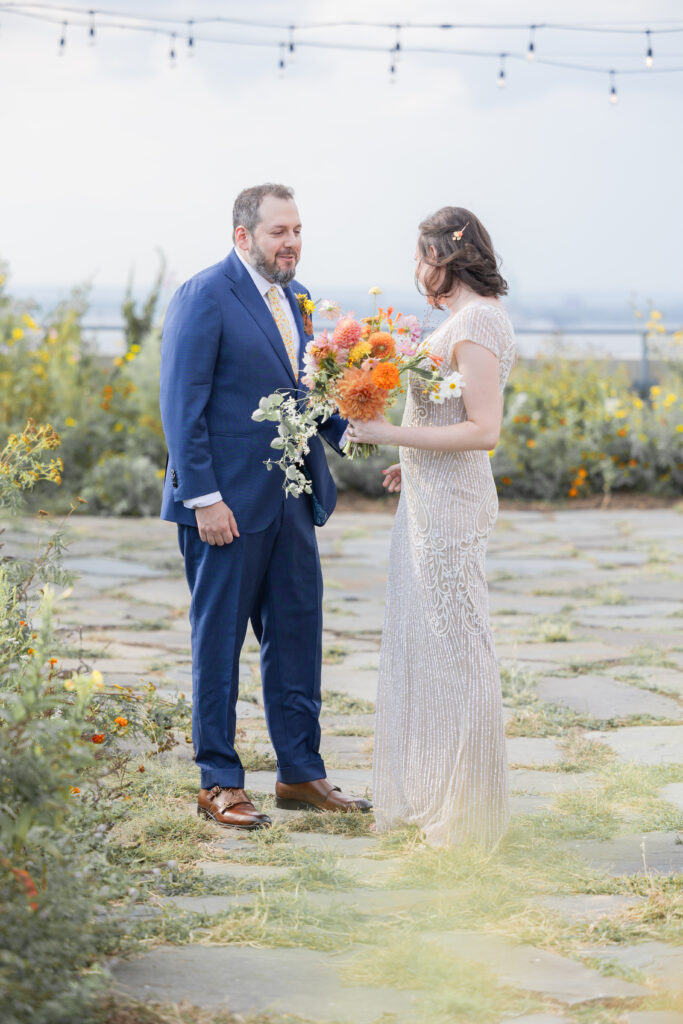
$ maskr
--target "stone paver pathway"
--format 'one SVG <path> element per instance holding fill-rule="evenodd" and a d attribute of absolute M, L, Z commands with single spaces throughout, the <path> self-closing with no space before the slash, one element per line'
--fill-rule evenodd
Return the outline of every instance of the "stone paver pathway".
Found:
<path fill-rule="evenodd" d="M 391 984 L 372 974 L 384 944 L 395 940 L 432 953 L 445 964 L 473 963 L 523 1000 L 512 1013 L 495 1007 L 476 1019 L 534 1024 L 570 1020 L 577 1004 L 620 1008 L 619 1020 L 636 1024 L 672 1024 L 683 1019 L 672 1000 L 683 972 L 674 924 L 667 920 L 664 940 L 631 941 L 624 929 L 649 898 L 644 882 L 681 872 L 683 777 L 673 766 L 683 760 L 683 548 L 683 514 L 672 511 L 502 512 L 490 548 L 488 568 L 492 617 L 503 676 L 515 833 L 548 820 L 559 857 L 574 857 L 576 889 L 545 884 L 528 894 L 537 919 L 547 914 L 556 939 L 527 941 L 521 923 L 518 935 L 496 934 L 490 918 L 463 926 L 439 922 L 449 901 L 463 896 L 453 881 L 401 873 L 407 847 L 386 847 L 370 834 L 330 835 L 290 812 L 272 812 L 280 831 L 269 848 L 257 837 L 219 831 L 193 866 L 193 887 L 150 896 L 146 912 L 151 922 L 177 913 L 196 921 L 189 943 L 156 943 L 148 952 L 110 967 L 120 990 L 137 998 L 257 1014 L 271 1011 L 317 1022 L 427 1021 L 427 992 L 417 979 Z M 108 684 L 139 686 L 150 680 L 167 696 L 191 690 L 187 591 L 173 526 L 153 520 L 109 520 L 79 516 L 71 526 L 68 564 L 81 574 L 70 596 L 57 603 L 59 624 L 72 649 L 68 669 L 84 664 L 101 670 Z M 323 752 L 332 780 L 357 795 L 370 794 L 373 709 L 392 513 L 338 512 L 318 535 L 325 580 Z M 272 805 L 274 767 L 263 716 L 256 641 L 248 635 L 241 664 L 240 741 L 249 765 L 247 786 L 265 806 Z M 612 763 L 627 773 L 656 771 L 656 816 L 642 832 L 631 811 L 603 822 L 596 804 L 613 798 L 600 772 Z M 229 929 L 258 908 L 275 929 L 258 942 Z M 297 907 L 299 935 L 288 949 L 275 925 L 290 901 Z M 349 942 L 326 945 L 324 923 L 348 918 Z M 191 751 L 183 741 L 168 757 L 180 771 L 191 772 Z M 30 543 L 32 525 L 5 534 L 7 552 Z M 177 813 L 193 813 L 192 796 L 184 796 Z M 582 830 L 582 806 L 597 830 Z M 308 939 L 306 907 L 318 923 Z M 366 922 L 367 945 L 356 929 Z M 628 784 L 614 771 L 612 786 Z"/>

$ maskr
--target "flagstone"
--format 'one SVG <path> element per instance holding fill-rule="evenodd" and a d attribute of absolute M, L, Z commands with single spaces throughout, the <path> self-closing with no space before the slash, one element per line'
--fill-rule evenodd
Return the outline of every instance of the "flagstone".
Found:
<path fill-rule="evenodd" d="M 496 652 L 499 659 L 506 658 L 531 662 L 548 661 L 565 666 L 584 663 L 623 660 L 624 651 L 614 646 L 599 642 L 578 640 L 574 641 L 504 644 L 496 644 Z"/>
<path fill-rule="evenodd" d="M 683 671 L 657 666 L 638 666 L 626 665 L 615 669 L 614 675 L 619 679 L 621 672 L 626 677 L 625 681 L 629 681 L 629 677 L 639 677 L 639 685 L 649 689 L 655 689 L 683 695 Z"/>
<path fill-rule="evenodd" d="M 348 669 L 343 665 L 322 665 L 322 686 L 323 690 L 337 691 L 357 699 L 374 701 L 377 693 L 377 670 Z"/>
<path fill-rule="evenodd" d="M 512 557 L 494 554 L 490 554 L 487 558 L 486 565 L 487 574 L 503 573 L 523 577 L 532 577 L 551 576 L 556 573 L 577 573 L 585 569 L 585 564 L 579 559 L 543 557 Z"/>
<path fill-rule="evenodd" d="M 500 984 L 549 996 L 570 1006 L 602 999 L 625 999 L 649 994 L 648 989 L 615 977 L 604 977 L 599 972 L 560 955 L 528 945 L 518 945 L 500 936 L 464 931 L 443 932 L 429 932 L 419 935 L 420 941 L 428 941 L 438 947 L 441 952 L 460 960 L 473 960 L 488 964 L 496 972 Z"/>
<path fill-rule="evenodd" d="M 578 894 L 572 895 L 540 896 L 535 902 L 548 909 L 558 911 L 571 920 L 591 922 L 603 917 L 613 916 L 638 905 L 643 902 L 643 897 L 625 894 L 601 895 L 591 895 Z"/>
<path fill-rule="evenodd" d="M 131 961 L 114 963 L 110 969 L 119 989 L 133 997 L 167 1003 L 187 1003 L 209 1009 L 221 1009 L 236 1013 L 263 1013 L 267 1011 L 292 1014 L 312 1019 L 319 1023 L 351 1021 L 355 1024 L 373 1024 L 384 1014 L 395 1014 L 398 1022 L 415 1020 L 414 993 L 406 990 L 397 992 L 388 988 L 356 986 L 340 979 L 338 972 L 339 960 L 332 955 L 301 948 L 254 949 L 247 947 L 202 945 L 159 947 Z"/>
<path fill-rule="evenodd" d="M 340 768 L 328 770 L 328 779 L 334 785 L 339 785 L 346 795 L 363 796 L 370 789 L 372 782 L 372 771 L 368 768 Z M 253 771 L 247 772 L 246 781 L 246 789 L 257 793 L 275 793 L 276 771 Z"/>
<path fill-rule="evenodd" d="M 607 840 L 570 840 L 563 843 L 565 848 L 583 857 L 593 868 L 604 871 L 613 876 L 654 873 L 659 874 L 675 874 L 683 872 L 683 847 L 676 833 L 660 832 L 630 834 Z"/>
<path fill-rule="evenodd" d="M 664 1010 L 647 1010 L 645 1011 L 634 1011 L 626 1015 L 625 1020 L 625 1024 L 683 1024 L 683 1014 L 676 1011 Z"/>
<path fill-rule="evenodd" d="M 376 838 L 362 837 L 348 837 L 341 835 L 310 832 L 291 832 L 288 837 L 289 843 L 296 847 L 327 850 L 331 850 L 345 857 L 356 857 L 365 853 L 377 850 L 378 842 Z"/>
<path fill-rule="evenodd" d="M 623 718 L 630 715 L 647 714 L 657 717 L 678 719 L 683 717 L 683 710 L 676 700 L 617 681 L 607 676 L 592 675 L 567 678 L 544 678 L 537 686 L 538 696 L 545 701 L 566 706 L 599 719 Z"/>
<path fill-rule="evenodd" d="M 535 1014 L 504 1018 L 501 1024 L 568 1024 L 569 1019 L 566 1017 L 562 1017 L 552 1014 Z"/>
<path fill-rule="evenodd" d="M 594 732 L 591 738 L 606 743 L 615 751 L 620 761 L 651 765 L 683 762 L 683 725 L 671 726 L 629 726 L 605 732 Z"/>
<path fill-rule="evenodd" d="M 189 609 L 190 595 L 185 579 L 175 578 L 157 579 L 122 585 L 120 579 L 118 583 L 119 587 L 132 600 L 184 610 Z"/>
<path fill-rule="evenodd" d="M 526 815 L 540 813 L 543 811 L 548 810 L 553 807 L 553 799 L 546 795 L 518 794 L 512 794 L 510 797 L 510 807 L 512 815 Z"/>
<path fill-rule="evenodd" d="M 648 555 L 644 552 L 631 547 L 621 549 L 619 548 L 601 548 L 591 549 L 587 548 L 584 553 L 586 557 L 596 562 L 602 566 L 612 565 L 625 566 L 636 566 L 644 564 L 648 561 Z"/>
<path fill-rule="evenodd" d="M 658 794 L 660 798 L 673 804 L 683 811 L 683 782 L 678 782 L 669 784 L 659 790 Z"/>
<path fill-rule="evenodd" d="M 616 962 L 624 967 L 641 971 L 650 979 L 654 979 L 663 987 L 675 993 L 683 993 L 683 948 L 658 941 L 646 941 L 635 945 L 620 944 L 594 950 L 592 948 L 584 949 L 585 953 L 597 959 Z"/>
<path fill-rule="evenodd" d="M 512 737 L 506 739 L 508 762 L 515 765 L 523 766 L 558 763 L 563 759 L 563 754 L 554 739 L 530 737 Z"/>
<path fill-rule="evenodd" d="M 225 861 L 199 861 L 195 866 L 202 874 L 211 877 L 231 877 L 242 880 L 265 880 L 285 877 L 289 872 L 291 868 L 272 865 L 254 864 Z"/>
<path fill-rule="evenodd" d="M 592 773 L 566 773 L 512 768 L 510 772 L 510 786 L 513 793 L 529 794 L 534 795 L 573 792 L 590 788 L 596 784 L 596 776 Z"/>
<path fill-rule="evenodd" d="M 577 622 L 585 622 L 590 625 L 595 619 L 612 620 L 617 623 L 621 620 L 638 619 L 653 619 L 657 616 L 657 620 L 661 626 L 661 619 L 680 610 L 680 602 L 672 601 L 653 600 L 634 603 L 589 606 L 575 616 Z M 631 625 L 640 628 L 640 623 L 631 623 Z M 683 588 L 680 596 L 683 598 Z"/>

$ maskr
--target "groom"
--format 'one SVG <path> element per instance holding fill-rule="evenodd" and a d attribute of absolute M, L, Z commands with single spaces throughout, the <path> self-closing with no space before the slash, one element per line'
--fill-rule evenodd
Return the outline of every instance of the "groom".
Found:
<path fill-rule="evenodd" d="M 313 521 L 321 525 L 335 508 L 336 492 L 319 438 L 313 437 L 305 463 L 315 497 L 285 498 L 280 472 L 266 469 L 276 425 L 251 419 L 261 397 L 281 388 L 297 392 L 307 335 L 296 295 L 309 293 L 293 279 L 301 250 L 301 223 L 291 188 L 267 183 L 240 192 L 233 208 L 233 249 L 225 260 L 197 274 L 178 289 L 170 303 L 163 328 L 160 398 L 163 425 L 169 451 L 161 517 L 176 523 L 190 591 L 193 671 L 193 743 L 202 778 L 197 810 L 223 826 L 250 829 L 269 827 L 271 820 L 252 805 L 244 789 L 244 771 L 234 746 L 240 653 L 249 619 L 261 647 L 261 668 L 266 721 L 277 756 L 276 804 L 280 807 L 342 811 L 371 808 L 367 801 L 351 799 L 328 782 L 320 750 L 322 579 Z M 321 435 L 337 450 L 346 423 L 335 417 L 319 427 Z"/>

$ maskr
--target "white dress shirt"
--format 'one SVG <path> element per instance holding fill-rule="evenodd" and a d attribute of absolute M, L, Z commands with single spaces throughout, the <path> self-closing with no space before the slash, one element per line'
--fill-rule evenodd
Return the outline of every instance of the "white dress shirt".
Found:
<path fill-rule="evenodd" d="M 234 252 L 249 274 L 270 312 L 272 311 L 267 297 L 267 293 L 274 283 L 269 281 L 249 263 L 238 248 L 234 248 Z M 276 286 L 281 305 L 290 324 L 295 351 L 298 358 L 300 351 L 301 339 L 293 312 L 286 294 L 281 284 Z M 217 491 L 195 498 L 182 501 L 186 508 L 196 508 L 209 506 L 222 500 L 221 492 Z"/>

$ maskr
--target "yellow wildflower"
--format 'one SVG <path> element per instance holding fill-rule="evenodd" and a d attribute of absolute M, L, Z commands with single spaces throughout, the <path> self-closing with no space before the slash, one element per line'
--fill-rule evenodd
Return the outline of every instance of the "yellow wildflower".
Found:
<path fill-rule="evenodd" d="M 16 341 L 20 340 L 24 337 L 24 332 L 20 327 L 15 327 L 12 331 L 12 339 Z"/>
<path fill-rule="evenodd" d="M 117 422 L 113 427 L 114 432 L 119 432 L 123 430 L 124 428 L 123 424 L 119 422 Z"/>
<path fill-rule="evenodd" d="M 130 351 L 136 354 L 140 352 L 141 350 L 141 346 L 137 344 L 133 344 L 130 348 Z"/>
<path fill-rule="evenodd" d="M 116 357 L 113 361 L 114 365 L 118 367 L 122 366 L 124 361 L 122 357 L 118 356 L 120 357 Z"/>
<path fill-rule="evenodd" d="M 365 357 L 370 355 L 371 351 L 371 347 L 367 341 L 360 341 L 351 348 L 349 352 L 349 362 L 354 362 Z"/>
<path fill-rule="evenodd" d="M 378 295 L 382 294 L 382 290 L 379 287 L 375 286 L 370 288 L 368 294 L 373 295 Z"/>
<path fill-rule="evenodd" d="M 25 312 L 22 316 L 22 320 L 26 326 L 32 329 L 38 329 L 38 325 L 36 323 L 30 315 Z"/>
<path fill-rule="evenodd" d="M 650 394 L 653 396 L 657 396 L 661 393 L 661 389 L 662 390 L 660 386 L 655 385 L 650 388 Z"/>
<path fill-rule="evenodd" d="M 662 318 L 662 314 L 660 311 L 656 310 L 652 310 L 650 313 L 650 318 L 654 320 L 658 320 Z"/>
<path fill-rule="evenodd" d="M 65 425 L 68 427 L 75 427 L 77 421 L 73 418 L 68 416 L 65 420 Z"/>
<path fill-rule="evenodd" d="M 71 691 L 75 689 L 75 683 L 73 679 L 68 679 L 64 681 L 63 685 L 66 690 Z"/>

